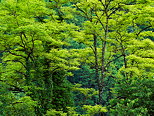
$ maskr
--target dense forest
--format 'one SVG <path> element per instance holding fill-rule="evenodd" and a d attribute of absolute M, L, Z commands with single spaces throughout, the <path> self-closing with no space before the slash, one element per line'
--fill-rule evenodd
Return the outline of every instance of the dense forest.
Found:
<path fill-rule="evenodd" d="M 154 116 L 154 0 L 0 0 L 0 116 Z"/>

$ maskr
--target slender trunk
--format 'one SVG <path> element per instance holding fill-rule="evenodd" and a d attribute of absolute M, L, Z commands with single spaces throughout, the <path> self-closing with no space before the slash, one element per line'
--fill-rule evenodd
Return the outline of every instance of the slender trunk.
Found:
<path fill-rule="evenodd" d="M 97 44 L 97 37 L 94 33 L 93 38 L 94 36 L 94 49 L 95 63 L 95 77 L 97 81 L 97 86 L 99 93 L 98 98 L 99 96 L 98 104 L 101 104 L 101 94 L 100 90 L 101 90 L 100 84 L 99 71 L 98 61 L 98 57 Z"/>
<path fill-rule="evenodd" d="M 100 65 L 102 65 L 101 69 L 101 73 L 100 86 L 99 95 L 100 93 L 100 104 L 103 105 L 105 104 L 102 98 L 103 94 L 103 91 L 105 87 L 104 79 L 106 76 L 105 72 L 106 73 L 105 59 L 106 51 L 107 40 L 106 42 L 108 35 L 108 16 L 106 12 L 106 17 L 105 30 L 104 29 L 105 33 L 104 36 L 104 40 L 102 40 L 102 64 Z M 101 113 L 98 115 L 102 116 L 106 116 L 106 113 Z"/>
<path fill-rule="evenodd" d="M 31 68 L 29 58 L 26 58 L 26 66 L 25 64 L 26 68 L 26 76 L 25 74 L 26 78 L 25 76 L 26 80 L 25 82 L 26 84 L 27 87 L 30 83 L 30 70 Z"/>
<path fill-rule="evenodd" d="M 103 90 L 104 86 L 105 88 L 104 79 L 106 75 L 105 74 L 106 72 L 105 61 L 106 47 L 107 43 L 106 39 L 107 41 L 108 31 L 108 18 L 106 15 L 106 22 L 105 26 L 106 24 L 105 28 L 105 32 L 104 39 L 102 43 L 102 68 L 101 72 L 102 70 L 101 81 L 101 91 L 100 92 L 102 93 L 100 93 L 102 96 Z M 101 103 L 103 103 L 102 99 L 101 98 Z"/>
<path fill-rule="evenodd" d="M 125 48 L 123 44 L 122 45 L 122 40 L 120 43 L 122 51 L 121 50 L 122 53 L 124 65 L 125 68 L 127 68 L 127 62 L 126 57 Z"/>

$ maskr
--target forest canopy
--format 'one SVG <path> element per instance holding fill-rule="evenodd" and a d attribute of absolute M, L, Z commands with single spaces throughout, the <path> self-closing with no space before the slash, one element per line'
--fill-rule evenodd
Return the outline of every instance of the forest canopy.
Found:
<path fill-rule="evenodd" d="M 0 115 L 3 116 L 153 116 L 154 114 L 154 0 L 0 0 Z"/>

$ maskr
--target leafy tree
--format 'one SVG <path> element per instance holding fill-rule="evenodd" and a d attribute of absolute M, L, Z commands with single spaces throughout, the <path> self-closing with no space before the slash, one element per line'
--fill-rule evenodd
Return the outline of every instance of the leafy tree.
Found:
<path fill-rule="evenodd" d="M 88 48 L 82 50 L 86 53 L 91 53 L 91 58 L 89 54 L 83 54 L 82 52 L 82 59 L 86 58 L 85 59 L 86 63 L 88 63 L 87 59 L 90 59 L 89 62 L 92 62 L 95 68 L 95 79 L 98 79 L 97 83 L 99 90 L 99 104 L 103 104 L 102 96 L 106 93 L 102 94 L 103 90 L 107 87 L 106 83 L 105 79 L 106 80 L 117 77 L 117 73 L 118 71 L 122 66 L 124 63 L 124 69 L 125 67 L 127 71 L 128 64 L 127 59 L 127 55 L 131 54 L 130 53 L 128 45 L 131 43 L 131 40 L 138 39 L 144 39 L 144 37 L 149 35 L 152 34 L 150 31 L 146 31 L 152 27 L 151 22 L 153 22 L 152 17 L 152 7 L 149 5 L 153 2 L 151 1 L 122 1 L 118 0 L 108 1 L 107 0 L 103 1 L 99 1 L 95 0 L 97 1 L 73 1 L 74 5 L 73 5 L 77 10 L 73 12 L 85 18 L 86 21 L 83 24 L 81 28 L 82 30 L 78 34 L 79 36 L 75 39 L 79 42 L 81 42 L 85 44 Z M 110 99 L 111 98 L 111 94 L 110 93 L 110 98 L 106 98 L 106 99 Z M 93 52 L 93 56 L 91 51 L 90 50 L 94 51 Z M 129 75 L 122 75 L 127 77 Z M 136 44 L 132 47 L 135 48 Z M 114 87 L 112 85 L 112 83 L 110 87 Z M 101 71 L 101 77 L 100 75 L 99 71 L 100 73 Z M 101 53 L 101 55 L 99 54 L 97 53 Z M 120 63 L 116 62 L 119 61 Z M 143 20 L 140 19 L 142 18 Z M 142 25 L 143 27 L 140 26 Z"/>
<path fill-rule="evenodd" d="M 121 68 L 120 70 L 120 74 L 123 75 L 127 75 L 124 77 L 125 76 L 120 76 L 118 80 L 117 79 L 118 82 L 115 87 L 114 92 L 116 96 L 116 99 L 114 99 L 111 101 L 114 106 L 112 110 L 114 113 L 121 115 L 125 114 L 126 115 L 152 115 L 153 113 L 153 106 L 154 102 L 152 98 L 153 98 L 153 57 L 152 53 L 149 52 L 152 51 L 153 51 L 153 45 L 154 45 L 152 41 L 148 39 L 144 39 L 146 40 L 137 40 L 132 42 L 129 48 L 130 51 L 132 51 L 132 55 L 130 55 L 126 58 L 128 59 L 127 64 L 127 68 Z M 131 47 L 135 45 L 137 47 Z M 135 52 L 134 50 L 135 48 Z M 115 104 L 116 102 L 116 106 Z"/>
<path fill-rule="evenodd" d="M 33 109 L 35 107 L 35 115 L 44 115 L 48 109 L 54 108 L 59 105 L 60 106 L 55 109 L 60 110 L 61 108 L 65 109 L 70 104 L 69 100 L 70 96 L 70 91 L 68 83 L 66 80 L 66 76 L 72 74 L 67 71 L 77 69 L 78 63 L 75 52 L 74 50 L 70 50 L 62 49 L 64 45 L 66 46 L 72 30 L 77 28 L 72 24 L 68 24 L 64 22 L 59 23 L 56 13 L 54 10 L 48 9 L 47 5 L 44 1 L 38 0 L 26 1 L 22 0 L 20 1 L 10 0 L 6 0 L 1 3 L 1 15 L 0 13 L 1 21 L 0 19 L 1 27 L 1 33 L 0 37 L 1 41 L 0 44 L 3 55 L 2 60 L 2 68 L 1 81 L 10 85 L 9 94 L 13 94 L 15 91 L 20 94 L 23 92 L 23 96 L 20 96 L 19 100 L 23 100 L 25 97 L 33 101 L 24 100 L 25 104 L 32 103 L 36 101 L 38 106 L 32 105 Z M 21 110 L 24 104 L 13 104 L 12 108 L 13 107 L 18 107 L 17 105 L 21 106 Z M 11 112 L 17 112 L 12 109 Z M 58 95 L 63 92 L 65 94 Z M 62 104 L 66 104 L 63 107 Z M 27 115 L 32 115 L 30 114 L 24 114 Z"/>
<path fill-rule="evenodd" d="M 131 5 L 127 7 L 130 11 L 131 13 L 134 12 L 139 15 L 132 15 L 131 19 L 128 21 L 132 20 L 132 22 L 133 26 L 129 26 L 131 27 L 126 30 L 128 31 L 124 33 L 118 29 L 119 30 L 117 34 L 116 35 L 117 41 L 121 41 L 121 49 L 123 54 L 124 52 L 124 56 L 123 63 L 124 61 L 124 66 L 119 70 L 120 72 L 117 76 L 117 82 L 115 85 L 114 91 L 115 95 L 115 98 L 111 100 L 111 104 L 113 109 L 111 109 L 111 115 L 116 115 L 114 114 L 123 115 L 152 115 L 153 113 L 153 100 L 151 99 L 153 96 L 153 89 L 152 91 L 153 85 L 153 78 L 152 80 L 153 74 L 153 62 L 152 57 L 151 57 L 153 53 L 149 51 L 153 51 L 153 42 L 148 39 L 144 39 L 152 32 L 148 30 L 152 27 L 150 17 L 152 18 L 151 12 L 151 8 L 149 2 L 143 2 L 144 4 L 144 8 L 143 5 L 140 0 L 140 2 L 134 3 L 134 5 Z M 153 33 L 149 36 L 153 37 Z M 145 17 L 145 13 L 146 11 L 147 15 Z M 142 16 L 143 20 L 140 20 Z M 122 41 L 126 41 L 122 43 Z M 139 9 L 140 7 L 140 10 L 136 10 Z M 143 27 L 140 26 L 142 25 Z"/>
<path fill-rule="evenodd" d="M 84 116 L 97 115 L 106 115 L 107 110 L 100 105 L 108 105 L 110 115 L 153 115 L 153 94 L 153 68 L 153 57 L 154 43 L 149 39 L 153 39 L 153 0 L 66 0 L 26 0 L 3 0 L 0 4 L 0 78 L 0 86 L 2 87 L 0 97 L 0 113 L 3 115 L 30 115 L 34 116 L 51 115 L 66 115 L 75 116 L 79 115 L 76 111 L 80 110 L 80 114 Z M 72 90 L 74 94 L 75 107 L 69 107 L 73 105 Z M 73 84 L 77 83 L 74 87 L 68 80 L 70 80 Z"/>

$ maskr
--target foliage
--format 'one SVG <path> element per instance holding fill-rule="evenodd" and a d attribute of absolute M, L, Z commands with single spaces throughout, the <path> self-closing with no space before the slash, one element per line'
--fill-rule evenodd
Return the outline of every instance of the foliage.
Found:
<path fill-rule="evenodd" d="M 116 114 L 121 115 L 147 115 L 152 115 L 154 107 L 153 108 L 154 103 L 153 98 L 154 93 L 153 88 L 154 83 L 153 76 L 154 72 L 153 71 L 153 53 L 149 51 L 153 51 L 153 46 L 154 46 L 152 41 L 148 39 L 143 39 L 145 40 L 132 40 L 134 41 L 130 43 L 132 44 L 128 47 L 131 54 L 126 58 L 128 59 L 127 64 L 127 68 L 122 67 L 119 71 L 120 71 L 120 74 L 118 80 L 117 78 L 117 82 L 119 83 L 115 84 L 115 88 L 113 90 L 114 95 L 115 93 L 115 98 L 111 100 L 111 114 L 114 115 Z"/>
<path fill-rule="evenodd" d="M 65 113 L 62 112 L 64 111 L 57 111 L 53 109 L 48 111 L 47 112 L 46 116 L 67 116 L 67 114 Z"/>
<path fill-rule="evenodd" d="M 49 116 L 53 116 L 57 115 L 62 116 L 83 116 L 106 115 L 133 116 L 131 115 L 144 116 L 153 115 L 154 111 L 154 89 L 154 51 L 154 36 L 153 32 L 154 26 L 153 9 L 154 2 L 151 0 L 51 0 L 1 0 L 0 3 L 0 88 L 0 114 L 3 116 L 7 115 L 16 116 L 29 116 L 41 116 L 45 115 Z"/>
<path fill-rule="evenodd" d="M 51 9 L 47 8 L 46 3 L 41 0 L 37 0 L 25 1 L 23 0 L 19 1 L 11 0 L 7 0 L 0 3 L 0 7 L 1 13 L 0 12 L 1 21 L 0 19 L 1 27 L 0 40 L 1 50 L 3 54 L 2 59 L 2 63 L 1 80 L 5 85 L 9 84 L 10 88 L 8 93 L 13 95 L 15 97 L 17 96 L 14 92 L 18 93 L 19 95 L 23 93 L 25 97 L 37 102 L 37 105 L 35 105 L 35 109 L 33 110 L 34 107 L 33 102 L 29 102 L 28 100 L 25 100 L 26 104 L 18 104 L 12 107 L 14 107 L 20 110 L 17 105 L 21 105 L 20 106 L 22 110 L 23 105 L 31 103 L 32 109 L 30 106 L 25 108 L 25 112 L 29 113 L 30 108 L 34 115 L 41 115 L 45 114 L 47 110 L 52 108 L 61 109 L 62 106 L 64 110 L 71 103 L 69 99 L 71 98 L 70 89 L 69 85 L 66 79 L 66 76 L 71 75 L 70 70 L 76 70 L 79 64 L 74 49 L 70 50 L 62 49 L 62 47 L 68 45 L 67 42 L 71 36 L 71 32 L 75 30 L 76 26 L 72 24 L 68 24 L 64 22 L 59 23 L 56 13 Z M 5 101 L 9 108 L 9 98 L 8 101 Z M 16 110 L 11 109 L 10 112 L 15 112 Z M 23 112 L 24 115 L 29 115 L 27 114 Z M 66 104 L 63 107 L 62 104 Z M 1 110 L 5 110 L 5 108 Z"/>
<path fill-rule="evenodd" d="M 121 82 L 115 86 L 114 90 L 115 98 L 110 101 L 112 107 L 110 111 L 113 116 L 116 114 L 121 115 L 119 116 L 126 115 L 141 115 L 145 116 L 153 114 L 153 106 L 154 102 L 152 98 L 153 98 L 153 79 L 142 79 L 142 80 L 138 78 L 133 79 L 129 78 L 131 79 L 120 79 L 117 81 Z"/>
<path fill-rule="evenodd" d="M 21 115 L 26 116 L 28 115 L 35 116 L 35 107 L 37 106 L 37 102 L 33 100 L 28 96 L 24 96 L 26 95 L 23 93 L 13 93 L 8 90 L 11 89 L 9 85 L 5 85 L 7 84 L 3 82 L 0 82 L 1 88 L 2 88 L 0 92 L 1 93 L 0 98 L 0 114 L 3 115 L 4 115 L 20 116 Z"/>
<path fill-rule="evenodd" d="M 103 112 L 107 112 L 106 108 L 99 105 L 92 106 L 88 105 L 84 105 L 83 108 L 87 110 L 86 113 L 87 113 L 86 116 L 94 116 L 96 114 Z"/>

